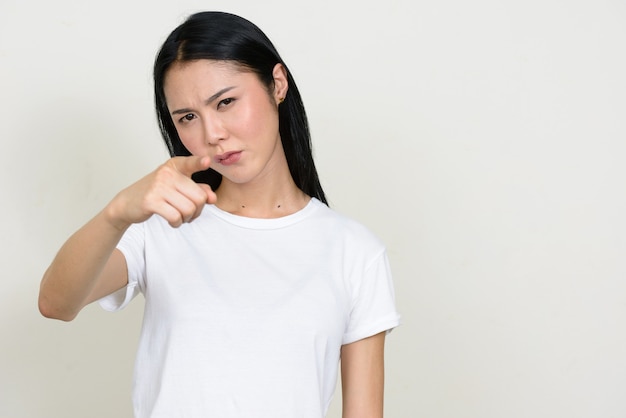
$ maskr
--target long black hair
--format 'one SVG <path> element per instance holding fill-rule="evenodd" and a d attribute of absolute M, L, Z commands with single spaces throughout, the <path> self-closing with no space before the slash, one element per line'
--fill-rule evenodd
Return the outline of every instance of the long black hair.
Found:
<path fill-rule="evenodd" d="M 200 12 L 192 15 L 172 32 L 162 46 L 155 60 L 154 71 L 155 106 L 160 129 L 164 140 L 171 156 L 187 156 L 191 154 L 183 144 L 179 137 L 167 107 L 164 91 L 164 79 L 167 71 L 174 63 L 203 59 L 231 61 L 256 74 L 270 92 L 274 85 L 273 70 L 276 64 L 281 63 L 287 72 L 288 88 L 284 102 L 278 107 L 279 117 L 279 130 L 290 173 L 297 186 L 305 193 L 327 204 L 313 160 L 310 134 L 305 110 L 301 97 L 291 73 L 268 38 L 257 26 L 245 19 L 232 14 L 221 12 Z M 214 170 L 210 169 L 193 175 L 195 181 L 209 184 L 215 190 L 220 186 L 222 176 Z"/>

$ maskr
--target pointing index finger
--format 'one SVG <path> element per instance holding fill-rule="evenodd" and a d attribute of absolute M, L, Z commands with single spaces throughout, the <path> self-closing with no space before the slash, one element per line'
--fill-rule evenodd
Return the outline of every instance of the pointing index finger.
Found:
<path fill-rule="evenodd" d="M 206 156 L 185 156 L 181 157 L 176 157 L 172 158 L 172 162 L 177 171 L 186 176 L 191 177 L 194 173 L 198 172 L 203 171 L 209 168 L 210 164 L 210 157 Z"/>

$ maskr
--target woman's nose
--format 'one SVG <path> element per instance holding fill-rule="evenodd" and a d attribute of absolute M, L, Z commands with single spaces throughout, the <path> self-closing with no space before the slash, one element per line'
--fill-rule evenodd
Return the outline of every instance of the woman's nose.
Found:
<path fill-rule="evenodd" d="M 205 118 L 204 125 L 204 140 L 207 145 L 216 145 L 220 141 L 226 138 L 227 134 L 220 120 L 216 118 Z"/>

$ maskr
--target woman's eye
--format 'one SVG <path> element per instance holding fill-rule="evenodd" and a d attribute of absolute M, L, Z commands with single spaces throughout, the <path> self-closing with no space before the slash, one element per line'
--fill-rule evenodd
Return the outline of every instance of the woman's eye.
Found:
<path fill-rule="evenodd" d="M 179 120 L 182 122 L 187 122 L 193 120 L 195 117 L 196 116 L 190 113 L 185 115 Z"/>
<path fill-rule="evenodd" d="M 226 106 L 232 103 L 235 100 L 232 98 L 224 98 L 226 99 L 221 100 L 218 105 L 218 108 L 224 106 Z"/>

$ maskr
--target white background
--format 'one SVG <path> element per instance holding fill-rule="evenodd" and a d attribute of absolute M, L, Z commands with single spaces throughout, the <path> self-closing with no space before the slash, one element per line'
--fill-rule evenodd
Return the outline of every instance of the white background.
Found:
<path fill-rule="evenodd" d="M 36 304 L 40 277 L 63 241 L 101 208 L 117 191 L 151 170 L 166 158 L 152 110 L 151 64 L 166 35 L 190 13 L 208 8 L 241 14 L 259 25 L 273 40 L 295 76 L 308 109 L 319 171 L 333 207 L 365 223 L 388 244 L 403 324 L 387 338 L 387 417 L 472 418 L 561 417 L 626 417 L 626 196 L 626 2 L 533 0 L 523 2 L 443 0 L 333 1 L 136 1 L 2 0 L 0 7 L 0 191 L 0 264 L 2 268 L 0 299 L 0 417 L 25 418 L 131 417 L 130 381 L 142 310 L 141 298 L 123 313 L 109 314 L 92 305 L 70 324 L 40 318 Z M 339 401 L 334 403 L 329 417 L 339 417 Z"/>

